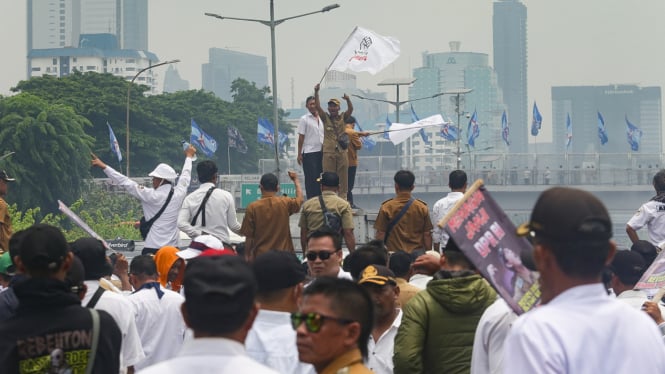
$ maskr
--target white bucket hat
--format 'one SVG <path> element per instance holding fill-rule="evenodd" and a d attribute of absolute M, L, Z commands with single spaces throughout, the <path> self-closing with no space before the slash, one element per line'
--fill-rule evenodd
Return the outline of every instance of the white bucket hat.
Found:
<path fill-rule="evenodd" d="M 164 163 L 160 163 L 149 175 L 150 177 L 161 178 L 169 181 L 174 182 L 178 175 L 173 168 L 168 165 Z"/>

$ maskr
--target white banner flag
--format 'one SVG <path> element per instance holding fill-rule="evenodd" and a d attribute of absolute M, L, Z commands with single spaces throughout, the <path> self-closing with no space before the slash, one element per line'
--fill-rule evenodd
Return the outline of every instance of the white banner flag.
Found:
<path fill-rule="evenodd" d="M 381 36 L 372 31 L 357 26 L 340 49 L 328 70 L 344 71 L 349 70 L 356 72 L 368 72 L 372 74 L 376 74 L 393 62 L 399 57 L 400 51 L 400 45 L 399 41 L 392 37 Z"/>
<path fill-rule="evenodd" d="M 440 126 L 446 123 L 443 119 L 442 115 L 439 114 L 425 118 L 410 124 L 393 123 L 390 127 L 388 134 L 391 142 L 396 145 L 401 143 L 423 128 L 434 126 Z"/>

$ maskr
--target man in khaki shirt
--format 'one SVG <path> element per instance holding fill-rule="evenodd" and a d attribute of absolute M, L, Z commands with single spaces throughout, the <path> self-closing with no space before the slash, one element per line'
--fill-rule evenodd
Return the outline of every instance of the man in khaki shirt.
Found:
<path fill-rule="evenodd" d="M 351 207 L 349 203 L 337 195 L 339 184 L 339 178 L 337 174 L 332 172 L 324 172 L 318 180 L 321 186 L 322 197 L 327 210 L 333 213 L 337 213 L 341 217 L 342 225 L 342 232 L 347 247 L 350 252 L 355 251 L 354 222 Z M 300 217 L 299 225 L 301 229 L 301 244 L 304 252 L 307 246 L 307 236 L 310 232 L 321 228 L 324 224 L 324 220 L 323 211 L 318 196 L 308 200 L 304 203 Z"/>
<path fill-rule="evenodd" d="M 431 231 L 433 227 L 430 219 L 428 207 L 426 203 L 418 199 L 412 198 L 411 193 L 414 188 L 415 176 L 410 170 L 400 170 L 394 175 L 396 197 L 383 202 L 381 206 L 375 222 L 376 239 L 384 241 L 389 252 L 394 252 L 400 250 L 410 253 L 417 249 L 429 250 L 432 246 L 432 240 Z M 401 218 L 396 222 L 397 217 L 405 206 L 412 199 L 413 201 Z"/>
<path fill-rule="evenodd" d="M 7 193 L 9 182 L 14 182 L 15 178 L 10 178 L 6 171 L 2 170 L 0 172 L 0 254 L 9 250 L 9 240 L 12 234 L 12 225 L 11 218 L 8 211 L 8 205 L 4 199 Z"/>

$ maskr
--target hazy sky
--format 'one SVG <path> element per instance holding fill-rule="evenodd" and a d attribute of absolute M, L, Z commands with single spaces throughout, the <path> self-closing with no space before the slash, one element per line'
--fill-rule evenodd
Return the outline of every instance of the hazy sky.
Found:
<path fill-rule="evenodd" d="M 358 25 L 400 40 L 402 53 L 395 63 L 375 76 L 358 72 L 358 86 L 363 89 L 380 90 L 375 84 L 387 78 L 411 76 L 412 69 L 421 66 L 421 52 L 448 52 L 448 41 L 461 40 L 461 50 L 489 54 L 492 62 L 492 0 L 311 0 L 307 1 L 275 0 L 275 18 L 282 18 L 313 11 L 336 2 L 342 6 L 330 12 L 287 21 L 276 28 L 278 95 L 285 107 L 291 107 L 293 91 L 296 107 L 309 94 L 354 26 Z M 528 76 L 529 109 L 535 99 L 544 118 L 543 125 L 544 135 L 548 136 L 551 125 L 551 86 L 566 85 L 597 85 L 631 83 L 647 86 L 665 86 L 665 0 L 527 0 Z M 267 56 L 270 67 L 270 29 L 258 23 L 216 19 L 204 16 L 204 12 L 246 18 L 269 19 L 269 0 L 220 1 L 216 0 L 149 0 L 149 47 L 161 60 L 182 59 L 177 67 L 182 77 L 190 82 L 190 88 L 201 88 L 201 64 L 208 62 L 208 48 L 218 47 Z M 0 34 L 2 38 L 2 68 L 0 72 L 0 94 L 7 94 L 10 88 L 26 76 L 26 3 L 18 0 L 0 0 Z M 394 99 L 394 89 L 388 91 L 388 97 Z"/>

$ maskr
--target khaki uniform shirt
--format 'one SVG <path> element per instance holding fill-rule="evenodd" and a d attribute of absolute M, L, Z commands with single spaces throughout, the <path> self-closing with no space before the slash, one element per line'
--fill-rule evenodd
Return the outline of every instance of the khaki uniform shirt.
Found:
<path fill-rule="evenodd" d="M 388 250 L 393 251 L 402 250 L 409 253 L 416 249 L 423 249 L 427 250 L 423 238 L 423 234 L 431 231 L 433 227 L 430 218 L 427 204 L 416 198 L 407 211 L 393 228 L 390 233 L 385 233 L 389 236 L 386 245 Z M 399 192 L 396 197 L 383 202 L 377 216 L 374 227 L 378 231 L 386 232 L 389 224 L 399 213 L 404 206 L 411 197 L 411 193 L 407 192 Z"/>
<path fill-rule="evenodd" d="M 342 150 L 338 145 L 337 141 L 338 135 L 344 133 L 346 126 L 343 119 L 347 116 L 346 112 L 340 112 L 338 117 L 336 120 L 332 120 L 328 114 L 324 112 L 321 116 L 321 119 L 324 125 L 324 129 L 323 152 L 346 152 L 346 150 Z"/>
<path fill-rule="evenodd" d="M 12 223 L 11 218 L 8 211 L 8 205 L 4 199 L 0 198 L 0 254 L 9 250 L 9 240 L 12 234 Z"/>
<path fill-rule="evenodd" d="M 362 147 L 362 143 L 360 137 L 356 131 L 352 129 L 347 128 L 345 131 L 349 137 L 350 143 L 349 141 L 348 154 L 348 166 L 358 166 L 358 157 L 357 153 Z"/>
<path fill-rule="evenodd" d="M 322 209 L 318 197 L 314 197 L 306 201 L 303 205 L 298 227 L 304 228 L 309 232 L 316 230 L 325 224 Z M 342 225 L 343 229 L 350 229 L 354 228 L 353 215 L 350 205 L 347 201 L 337 196 L 336 192 L 330 191 L 323 191 L 322 195 L 325 204 L 328 211 L 339 214 L 342 220 Z"/>
<path fill-rule="evenodd" d="M 400 290 L 399 299 L 400 306 L 403 308 L 414 295 L 421 291 L 421 289 L 409 283 L 403 278 L 396 277 L 395 279 L 398 286 Z"/>
<path fill-rule="evenodd" d="M 260 199 L 248 205 L 240 230 L 243 235 L 253 240 L 254 248 L 246 248 L 257 256 L 272 249 L 286 250 L 293 252 L 294 248 L 291 236 L 289 221 L 289 217 L 300 210 L 300 204 L 296 198 L 281 196 L 265 196 Z"/>
<path fill-rule="evenodd" d="M 343 354 L 335 359 L 326 367 L 323 370 L 320 374 L 369 374 L 374 373 L 363 365 L 362 356 L 360 350 L 356 348 Z"/>

